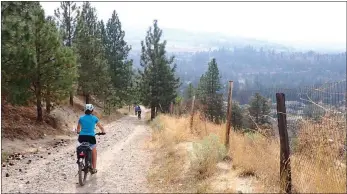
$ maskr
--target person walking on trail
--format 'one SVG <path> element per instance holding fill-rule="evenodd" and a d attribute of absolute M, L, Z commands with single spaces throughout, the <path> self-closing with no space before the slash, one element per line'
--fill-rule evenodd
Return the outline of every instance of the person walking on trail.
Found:
<path fill-rule="evenodd" d="M 92 150 L 92 174 L 96 173 L 97 171 L 96 167 L 97 155 L 96 144 L 95 131 L 95 127 L 97 126 L 101 129 L 102 133 L 106 134 L 105 133 L 104 127 L 100 124 L 99 119 L 99 118 L 92 114 L 95 107 L 91 104 L 86 104 L 85 107 L 85 115 L 81 116 L 78 121 L 77 129 L 77 133 L 79 134 L 78 140 L 80 143 L 85 142 L 91 143 L 90 144 L 90 146 Z"/>

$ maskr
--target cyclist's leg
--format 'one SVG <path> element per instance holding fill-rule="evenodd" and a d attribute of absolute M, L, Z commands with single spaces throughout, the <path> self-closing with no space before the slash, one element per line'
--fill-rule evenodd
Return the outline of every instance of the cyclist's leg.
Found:
<path fill-rule="evenodd" d="M 95 169 L 96 169 L 97 154 L 96 145 L 97 144 L 91 144 L 90 146 L 92 150 L 92 168 Z"/>

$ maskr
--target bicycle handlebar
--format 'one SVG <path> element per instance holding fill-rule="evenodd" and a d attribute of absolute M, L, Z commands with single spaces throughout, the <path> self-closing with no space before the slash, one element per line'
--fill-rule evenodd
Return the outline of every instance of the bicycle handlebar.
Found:
<path fill-rule="evenodd" d="M 96 135 L 105 135 L 107 133 L 99 132 L 97 133 L 94 134 Z M 78 132 L 77 134 L 79 134 Z"/>

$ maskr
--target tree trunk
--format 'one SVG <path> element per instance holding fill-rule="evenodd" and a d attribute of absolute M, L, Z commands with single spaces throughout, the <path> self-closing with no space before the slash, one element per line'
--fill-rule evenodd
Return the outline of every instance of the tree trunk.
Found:
<path fill-rule="evenodd" d="M 103 110 L 104 108 L 103 112 L 106 114 L 107 101 L 108 100 L 104 99 L 103 104 Z"/>
<path fill-rule="evenodd" d="M 111 103 L 108 103 L 108 115 L 111 115 Z"/>
<path fill-rule="evenodd" d="M 42 122 L 43 120 L 42 104 L 41 88 L 41 86 L 40 82 L 37 82 L 36 93 L 36 97 L 37 103 L 36 101 L 37 111 L 37 120 L 38 122 Z"/>
<path fill-rule="evenodd" d="M 37 120 L 38 122 L 42 122 L 43 120 L 43 115 L 42 108 L 41 97 L 38 97 L 37 95 L 37 104 L 36 102 L 37 106 Z"/>
<path fill-rule="evenodd" d="M 155 106 L 152 102 L 151 107 L 151 119 L 152 121 L 155 117 Z"/>
<path fill-rule="evenodd" d="M 73 91 L 71 89 L 70 94 L 70 105 L 73 106 Z"/>
<path fill-rule="evenodd" d="M 90 95 L 88 94 L 85 95 L 85 100 L 86 104 L 89 104 L 90 102 Z"/>
<path fill-rule="evenodd" d="M 68 39 L 67 46 L 71 48 L 72 37 L 71 36 L 71 30 L 69 24 L 68 26 Z M 70 98 L 70 105 L 73 106 L 73 95 L 74 97 L 73 93 L 73 89 L 71 89 L 69 94 Z M 74 89 L 74 84 L 73 87 Z M 69 7 L 70 9 L 70 6 Z M 70 15 L 70 12 L 69 13 Z"/>
<path fill-rule="evenodd" d="M 42 96 L 41 89 L 42 91 L 41 84 L 41 75 L 40 54 L 40 50 L 38 49 L 38 45 L 36 41 L 35 43 L 36 49 L 36 53 L 38 53 L 36 57 L 37 64 L 36 75 L 35 92 L 36 97 L 37 115 L 37 122 L 42 122 L 43 120 L 42 103 Z M 36 34 L 38 34 L 37 29 L 36 30 Z"/>
<path fill-rule="evenodd" d="M 50 114 L 51 108 L 51 103 L 50 94 L 50 90 L 51 89 L 47 88 L 46 101 L 46 110 L 47 114 Z"/>

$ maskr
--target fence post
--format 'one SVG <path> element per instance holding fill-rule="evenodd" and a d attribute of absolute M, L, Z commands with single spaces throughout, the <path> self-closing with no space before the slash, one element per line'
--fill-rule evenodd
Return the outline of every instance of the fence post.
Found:
<path fill-rule="evenodd" d="M 171 102 L 170 105 L 170 113 L 172 116 L 173 112 L 173 102 Z"/>
<path fill-rule="evenodd" d="M 228 150 L 229 148 L 229 140 L 231 123 L 232 111 L 232 93 L 233 85 L 233 81 L 229 81 L 229 86 L 228 99 L 227 112 L 226 129 L 225 146 Z"/>
<path fill-rule="evenodd" d="M 183 100 L 180 101 L 179 109 L 179 113 L 180 117 L 183 111 L 182 109 L 183 105 Z"/>
<path fill-rule="evenodd" d="M 290 156 L 290 152 L 288 136 L 287 127 L 286 113 L 285 100 L 285 94 L 283 93 L 276 93 L 277 109 L 278 125 L 280 140 L 280 174 L 281 192 L 291 193 L 292 184 L 291 181 L 291 175 Z"/>
<path fill-rule="evenodd" d="M 193 127 L 194 113 L 195 98 L 195 96 L 194 94 L 192 101 L 191 113 L 190 124 L 191 133 L 193 133 Z"/>

